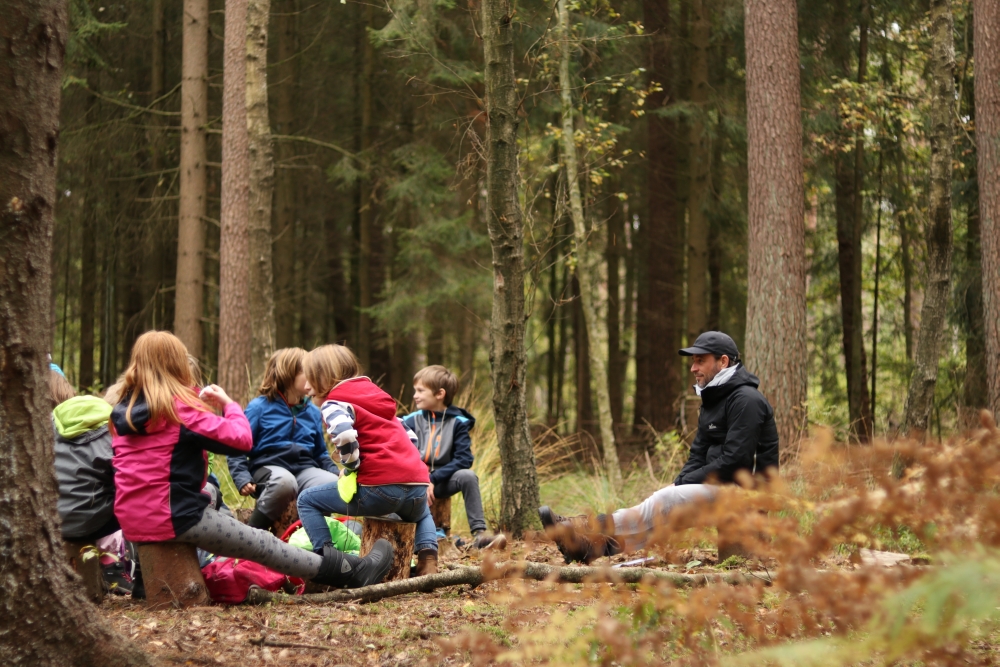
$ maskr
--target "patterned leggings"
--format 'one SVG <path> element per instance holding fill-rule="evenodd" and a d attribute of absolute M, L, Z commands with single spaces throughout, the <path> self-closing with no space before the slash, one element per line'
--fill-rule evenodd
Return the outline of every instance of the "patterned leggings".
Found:
<path fill-rule="evenodd" d="M 287 575 L 308 579 L 316 577 L 323 559 L 319 555 L 287 544 L 268 532 L 245 525 L 233 518 L 207 508 L 200 521 L 191 528 L 174 539 L 179 542 L 189 543 L 217 555 L 249 560 L 266 566 Z"/>

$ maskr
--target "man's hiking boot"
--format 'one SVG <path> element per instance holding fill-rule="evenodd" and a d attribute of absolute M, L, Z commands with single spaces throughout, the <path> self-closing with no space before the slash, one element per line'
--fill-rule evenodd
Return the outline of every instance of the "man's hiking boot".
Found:
<path fill-rule="evenodd" d="M 375 543 L 370 553 L 362 558 L 342 552 L 329 543 L 324 546 L 322 552 L 323 561 L 317 574 L 312 580 L 316 583 L 344 589 L 351 588 L 359 588 L 379 583 L 383 580 L 392 565 L 394 552 L 392 545 L 386 539 L 379 539 Z"/>
<path fill-rule="evenodd" d="M 267 531 L 270 531 L 275 522 L 257 508 L 255 507 L 248 519 L 247 524 L 251 527 Z"/>
<path fill-rule="evenodd" d="M 421 576 L 435 574 L 438 572 L 438 551 L 434 549 L 421 549 L 417 554 L 417 563 L 414 571 L 413 576 Z"/>
<path fill-rule="evenodd" d="M 602 514 L 592 517 L 584 515 L 572 517 L 566 517 L 556 514 L 547 505 L 539 508 L 539 516 L 547 535 L 554 540 L 567 563 L 580 562 L 587 564 L 598 558 L 621 553 L 622 549 L 618 541 L 609 533 L 613 532 L 613 524 L 607 515 Z"/>
<path fill-rule="evenodd" d="M 507 539 L 503 533 L 494 534 L 487 530 L 483 530 L 474 535 L 470 547 L 481 550 L 492 550 L 501 551 L 507 547 Z"/>

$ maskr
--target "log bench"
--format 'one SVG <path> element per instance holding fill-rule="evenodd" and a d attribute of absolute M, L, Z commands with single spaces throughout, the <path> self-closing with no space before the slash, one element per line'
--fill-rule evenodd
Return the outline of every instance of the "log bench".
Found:
<path fill-rule="evenodd" d="M 105 590 L 100 558 L 94 545 L 83 542 L 64 541 L 64 552 L 71 565 L 81 578 L 87 597 L 96 604 L 100 604 L 104 598 Z"/>
<path fill-rule="evenodd" d="M 146 607 L 151 610 L 162 609 L 171 607 L 184 608 L 208 604 L 210 600 L 205 581 L 200 569 L 195 545 L 176 542 L 138 543 L 137 549 L 146 592 Z"/>
<path fill-rule="evenodd" d="M 385 582 L 409 578 L 412 554 L 414 549 L 415 533 L 416 524 L 383 518 L 365 517 L 360 550 L 360 556 L 364 557 L 369 553 L 377 540 L 381 538 L 385 539 L 392 544 L 394 551 L 393 564 L 383 580 Z"/>

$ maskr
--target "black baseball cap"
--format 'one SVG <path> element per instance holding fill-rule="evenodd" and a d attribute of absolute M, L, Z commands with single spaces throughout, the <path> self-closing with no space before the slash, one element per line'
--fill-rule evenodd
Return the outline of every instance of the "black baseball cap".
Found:
<path fill-rule="evenodd" d="M 692 346 L 679 350 L 679 354 L 683 356 L 690 356 L 708 354 L 712 354 L 718 356 L 727 355 L 731 360 L 735 360 L 739 358 L 739 351 L 733 339 L 728 335 L 724 333 L 716 331 L 710 331 L 700 334 Z"/>

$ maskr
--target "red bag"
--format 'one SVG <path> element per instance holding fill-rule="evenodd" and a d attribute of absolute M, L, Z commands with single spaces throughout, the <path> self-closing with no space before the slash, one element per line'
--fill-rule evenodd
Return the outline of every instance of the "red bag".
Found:
<path fill-rule="evenodd" d="M 294 594 L 302 594 L 306 585 L 303 580 L 295 577 L 290 577 L 252 561 L 224 557 L 220 557 L 207 565 L 202 570 L 211 599 L 216 602 L 228 604 L 239 604 L 245 601 L 252 586 L 273 592 L 283 589 Z"/>

